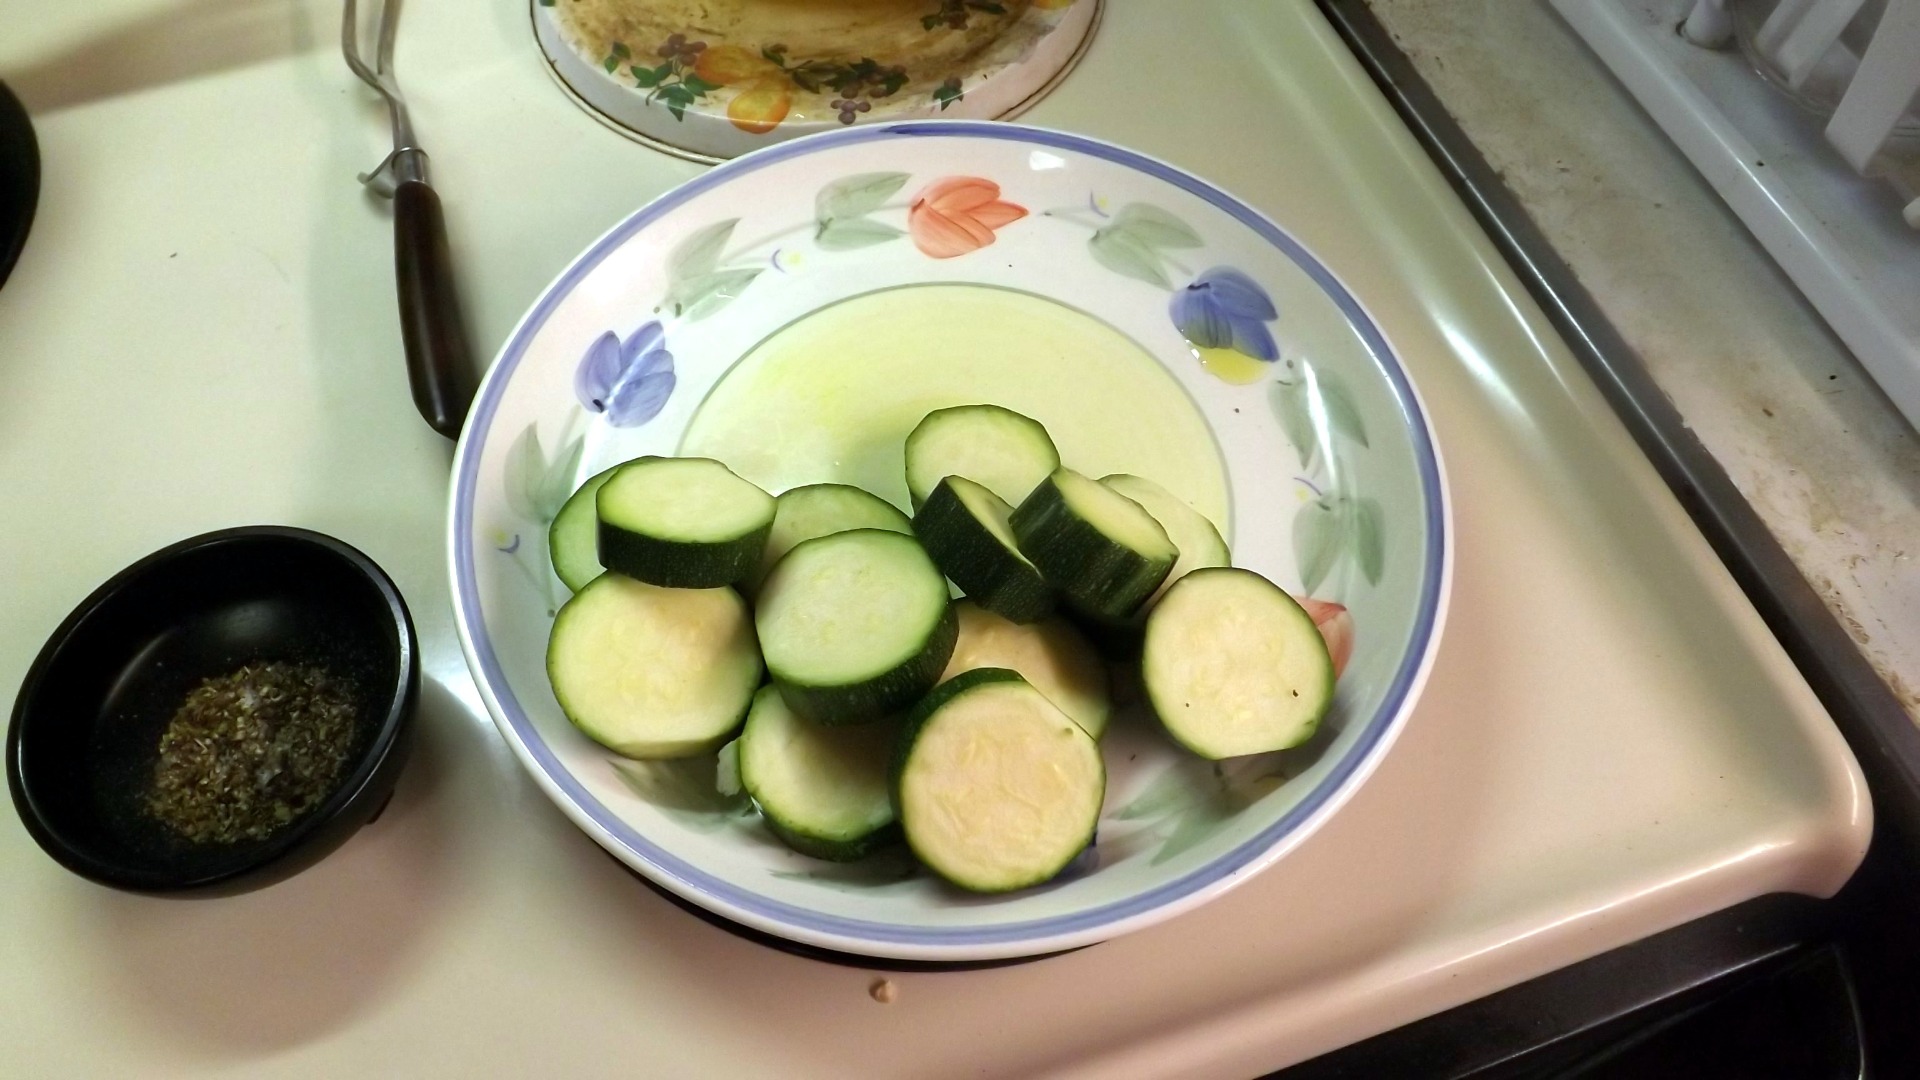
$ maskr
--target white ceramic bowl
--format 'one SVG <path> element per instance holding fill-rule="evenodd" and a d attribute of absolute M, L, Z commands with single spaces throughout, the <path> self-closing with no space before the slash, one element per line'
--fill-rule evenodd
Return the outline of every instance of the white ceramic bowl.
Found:
<path fill-rule="evenodd" d="M 1276 861 L 1331 815 L 1371 773 L 1412 709 L 1440 637 L 1451 569 L 1444 473 L 1416 391 L 1362 303 L 1279 224 L 1199 179 L 1156 160 L 1087 138 L 1004 124 L 949 122 L 863 127 L 779 145 L 714 169 L 635 212 L 584 252 L 533 305 L 486 378 L 457 451 L 449 540 L 458 631 L 484 702 L 520 761 L 568 816 L 622 861 L 664 887 L 731 920 L 806 944 L 867 955 L 949 962 L 1032 955 L 1099 941 L 1187 911 Z M 1056 883 L 1003 897 L 970 897 L 919 874 L 901 857 L 829 865 L 789 852 L 764 831 L 743 799 L 717 791 L 712 762 L 640 763 L 618 758 L 578 734 L 560 712 L 545 681 L 544 650 L 553 612 L 567 595 L 545 558 L 547 522 L 582 478 L 644 453 L 714 455 L 770 490 L 825 480 L 857 483 L 904 506 L 899 441 L 927 409 L 969 401 L 996 401 L 1041 419 L 1071 466 L 1091 475 L 1130 471 L 1155 479 L 1215 519 L 1242 564 L 1303 595 L 1331 638 L 1350 648 L 1332 714 L 1301 749 L 1213 764 L 1181 751 L 1138 709 L 1117 716 L 1103 744 L 1110 781 L 1095 848 Z"/>

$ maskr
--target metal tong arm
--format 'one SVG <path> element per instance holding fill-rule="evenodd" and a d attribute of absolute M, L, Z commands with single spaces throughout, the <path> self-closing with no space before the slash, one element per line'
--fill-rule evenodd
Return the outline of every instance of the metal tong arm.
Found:
<path fill-rule="evenodd" d="M 428 182 L 428 156 L 414 142 L 410 121 L 392 73 L 392 54 L 399 0 L 387 0 L 381 13 L 376 66 L 370 70 L 360 56 L 357 12 L 354 0 L 347 0 L 343 14 L 343 51 L 350 69 L 385 98 L 392 116 L 395 149 L 372 171 L 359 178 L 371 191 L 394 202 L 396 284 L 403 344 L 412 396 L 419 413 L 434 430 L 450 439 L 457 438 L 475 392 L 474 366 L 456 290 L 443 210 L 438 196 Z"/>

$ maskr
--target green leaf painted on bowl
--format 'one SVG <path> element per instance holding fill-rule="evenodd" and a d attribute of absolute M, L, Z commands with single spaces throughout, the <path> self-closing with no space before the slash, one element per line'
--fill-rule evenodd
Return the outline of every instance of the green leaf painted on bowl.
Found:
<path fill-rule="evenodd" d="M 1115 214 L 1112 223 L 1100 231 L 1112 234 L 1127 234 L 1142 245 L 1153 250 L 1196 248 L 1204 243 L 1198 233 L 1184 221 L 1171 213 L 1151 204 L 1135 202 L 1125 205 Z"/>
<path fill-rule="evenodd" d="M 695 320 L 704 318 L 716 312 L 739 296 L 767 267 L 759 266 L 719 270 L 684 282 L 668 297 L 675 313 Z"/>
<path fill-rule="evenodd" d="M 1105 228 L 1095 232 L 1089 240 L 1089 249 L 1094 258 L 1103 266 L 1116 273 L 1167 289 L 1171 289 L 1171 282 L 1163 267 L 1159 253 L 1132 233 Z"/>
<path fill-rule="evenodd" d="M 535 424 L 529 423 L 510 445 L 504 467 L 504 486 L 509 507 L 522 518 L 543 525 L 551 522 L 572 491 L 572 481 L 581 460 L 584 439 L 577 435 L 566 441 L 556 456 L 550 460 L 546 457 Z"/>
<path fill-rule="evenodd" d="M 1293 535 L 1296 558 L 1303 588 L 1313 594 L 1341 561 L 1351 559 L 1369 584 L 1377 585 L 1384 571 L 1385 555 L 1383 508 L 1377 499 L 1369 497 L 1352 498 L 1330 492 L 1302 507 L 1293 521 Z"/>
<path fill-rule="evenodd" d="M 1340 509 L 1332 499 L 1323 497 L 1301 507 L 1294 518 L 1292 533 L 1296 560 L 1303 588 L 1309 594 L 1315 594 L 1341 557 L 1346 529 Z"/>
<path fill-rule="evenodd" d="M 1377 585 L 1384 570 L 1385 553 L 1383 536 L 1384 528 L 1383 511 L 1379 502 L 1373 498 L 1364 497 L 1352 500 L 1354 548 L 1362 573 L 1370 584 Z"/>
<path fill-rule="evenodd" d="M 905 851 L 895 848 L 876 853 L 856 862 L 836 863 L 809 860 L 812 864 L 807 869 L 770 871 L 773 877 L 785 880 L 804 881 L 841 891 L 859 893 L 903 885 L 914 881 L 919 875 L 917 867 Z"/>
<path fill-rule="evenodd" d="M 829 250 L 852 250 L 890 241 L 904 235 L 903 230 L 884 223 L 862 218 L 825 221 L 819 227 L 815 240 L 821 248 Z"/>
<path fill-rule="evenodd" d="M 1172 829 L 1159 849 L 1149 860 L 1149 865 L 1160 865 L 1197 845 L 1215 832 L 1232 815 L 1225 807 L 1212 800 L 1194 807 L 1177 818 Z"/>
<path fill-rule="evenodd" d="M 1155 819 L 1193 807 L 1205 799 L 1207 794 L 1206 772 L 1199 762 L 1183 760 L 1160 774 L 1137 796 L 1125 806 L 1111 815 L 1114 820 L 1122 821 Z"/>
<path fill-rule="evenodd" d="M 1173 287 L 1166 268 L 1165 251 L 1199 247 L 1202 243 L 1200 236 L 1184 221 L 1168 211 L 1147 203 L 1129 203 L 1116 212 L 1109 223 L 1097 229 L 1089 240 L 1089 250 L 1097 262 L 1116 273 L 1168 289 Z"/>
<path fill-rule="evenodd" d="M 1147 825 L 1147 834 L 1165 833 L 1149 864 L 1157 865 L 1184 852 L 1213 834 L 1221 824 L 1281 786 L 1289 776 L 1285 753 L 1273 753 L 1213 763 L 1195 758 L 1182 759 L 1156 777 L 1141 793 L 1110 818 L 1116 821 L 1138 821 Z"/>
<path fill-rule="evenodd" d="M 691 758 L 669 761 L 641 761 L 611 758 L 609 764 L 626 787 L 638 797 L 655 806 L 689 827 L 701 831 L 709 831 L 748 820 L 753 811 L 751 801 L 742 793 L 727 796 L 721 793 L 716 782 L 717 761 L 714 756 L 701 755 Z"/>
<path fill-rule="evenodd" d="M 739 222 L 740 218 L 731 218 L 700 228 L 677 245 L 669 255 L 666 264 L 670 290 L 677 289 L 682 281 L 706 277 L 718 268 L 723 251 Z"/>
<path fill-rule="evenodd" d="M 1349 439 L 1363 447 L 1368 447 L 1368 438 L 1361 414 L 1349 390 L 1342 379 L 1332 372 L 1316 369 L 1312 373 L 1312 383 L 1318 391 L 1332 431 Z M 1301 367 L 1306 367 L 1304 360 Z"/>
<path fill-rule="evenodd" d="M 1302 468 L 1311 470 L 1320 457 L 1320 441 L 1311 411 L 1306 378 L 1296 376 L 1293 380 L 1276 380 L 1269 390 L 1269 404 L 1285 435 L 1299 456 Z"/>
<path fill-rule="evenodd" d="M 863 217 L 880 208 L 888 199 L 901 190 L 910 178 L 910 174 L 903 172 L 878 172 L 852 175 L 829 183 L 816 194 L 815 217 L 822 227 L 834 222 Z"/>

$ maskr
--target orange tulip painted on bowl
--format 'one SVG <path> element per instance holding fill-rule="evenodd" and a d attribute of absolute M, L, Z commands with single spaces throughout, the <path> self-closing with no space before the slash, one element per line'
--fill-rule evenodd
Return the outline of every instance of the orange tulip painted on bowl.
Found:
<path fill-rule="evenodd" d="M 1354 622 L 1347 608 L 1339 603 L 1307 597 L 1296 597 L 1298 602 L 1315 623 L 1328 647 L 1336 678 L 1343 672 L 1351 655 L 1354 643 Z"/>
<path fill-rule="evenodd" d="M 908 211 L 908 228 L 913 242 L 924 253 L 933 258 L 953 258 L 993 244 L 996 231 L 1024 217 L 1029 213 L 1024 207 L 1000 199 L 1000 185 L 980 177 L 954 176 L 933 181 L 914 198 Z"/>

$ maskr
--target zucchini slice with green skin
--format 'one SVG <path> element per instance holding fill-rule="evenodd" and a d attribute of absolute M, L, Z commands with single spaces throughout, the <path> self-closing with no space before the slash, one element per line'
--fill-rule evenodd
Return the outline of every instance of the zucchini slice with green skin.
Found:
<path fill-rule="evenodd" d="M 1178 558 L 1165 579 L 1144 605 L 1149 610 L 1177 580 L 1199 568 L 1231 566 L 1229 548 L 1213 523 L 1188 504 L 1153 481 L 1130 474 L 1112 474 L 1100 481 L 1126 497 L 1140 504 L 1162 527 L 1179 552 Z"/>
<path fill-rule="evenodd" d="M 740 582 L 757 568 L 775 515 L 775 499 L 719 462 L 702 458 L 643 457 L 620 467 L 600 487 L 596 495 L 599 560 L 606 568 L 650 584 L 681 588 L 716 588 Z"/>
<path fill-rule="evenodd" d="M 748 591 L 756 590 L 775 563 L 796 545 L 807 540 L 859 528 L 875 528 L 910 535 L 913 531 L 911 520 L 890 503 L 862 489 L 848 485 L 824 483 L 794 488 L 777 496 L 775 516 L 758 568 L 748 581 Z"/>
<path fill-rule="evenodd" d="M 571 591 L 576 593 L 603 572 L 598 549 L 598 522 L 596 501 L 598 489 L 622 466 L 616 465 L 588 479 L 565 502 L 549 528 L 549 553 L 556 574 Z"/>
<path fill-rule="evenodd" d="M 986 487 L 960 476 L 948 476 L 934 488 L 913 519 L 914 531 L 947 578 L 976 603 L 1016 623 L 1031 623 L 1048 615 L 1053 609 L 1053 591 L 1030 560 L 1018 550 L 1017 541 L 1007 522 L 1013 508 Z"/>
<path fill-rule="evenodd" d="M 889 766 L 899 728 L 897 722 L 850 726 L 827 726 L 805 719 L 791 710 L 775 687 L 767 686 L 756 693 L 739 742 L 739 778 L 772 832 L 796 852 L 831 861 L 855 861 L 900 837 L 889 789 Z"/>
<path fill-rule="evenodd" d="M 1180 554 L 1161 526 L 1146 509 L 1105 485 L 1064 467 L 1048 476 L 1013 513 L 1009 521 L 1022 551 L 1071 604 L 1095 617 L 1117 622 L 1131 617 L 1166 577 Z"/>
<path fill-rule="evenodd" d="M 1306 611 L 1286 592 L 1257 573 L 1237 568 L 1204 568 L 1187 575 L 1166 594 L 1147 619 L 1141 662 L 1142 682 L 1152 709 L 1173 738 L 1202 757 L 1219 759 L 1291 748 L 1310 739 L 1331 705 L 1335 689 L 1333 665 L 1323 637 Z"/>
<path fill-rule="evenodd" d="M 1045 477 L 1060 466 L 1059 453 L 1043 425 L 1029 417 L 997 405 L 977 404 L 939 409 L 924 416 L 905 441 L 905 473 L 912 505 L 917 511 L 944 477 L 958 475 L 982 484 L 1011 505 L 1018 505 Z"/>
<path fill-rule="evenodd" d="M 954 603 L 960 634 L 941 681 L 945 682 L 969 670 L 994 668 L 1013 669 L 1097 740 L 1103 735 L 1113 710 L 1107 667 L 1093 646 L 1066 620 L 1056 617 L 1024 625 L 1015 623 L 967 599 Z"/>
<path fill-rule="evenodd" d="M 593 579 L 562 607 L 554 622 L 547 650 L 547 671 L 555 697 L 570 721 L 592 740 L 621 755 L 644 759 L 685 757 L 715 750 L 739 727 L 762 674 L 762 662 L 747 604 L 732 589 L 669 589 L 610 573 Z"/>
<path fill-rule="evenodd" d="M 1087 847 L 1094 835 L 1105 790 L 1105 766 L 1095 740 L 1015 671 L 989 668 L 970 671 L 938 686 L 907 718 L 893 772 L 894 803 L 908 843 L 918 860 L 950 883 L 971 891 L 997 893 L 1033 886 L 1055 877 Z"/>
<path fill-rule="evenodd" d="M 949 659 L 958 630 L 945 578 L 915 538 L 885 530 L 858 529 L 804 541 L 779 561 L 762 585 L 754 620 L 771 678 L 787 702 L 798 714 L 822 724 L 866 723 L 903 710 L 932 687 Z"/>

